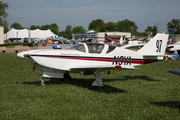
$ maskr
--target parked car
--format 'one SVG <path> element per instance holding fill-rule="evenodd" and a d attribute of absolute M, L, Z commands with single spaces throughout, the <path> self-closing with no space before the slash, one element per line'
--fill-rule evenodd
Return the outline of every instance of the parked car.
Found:
<path fill-rule="evenodd" d="M 25 39 L 23 45 L 24 46 L 26 46 L 33 47 L 33 43 L 29 43 L 29 41 Z"/>

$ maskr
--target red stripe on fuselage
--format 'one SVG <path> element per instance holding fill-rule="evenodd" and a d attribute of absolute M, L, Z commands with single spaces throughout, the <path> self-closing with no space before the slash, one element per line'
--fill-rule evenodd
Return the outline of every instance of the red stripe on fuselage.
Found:
<path fill-rule="evenodd" d="M 110 58 L 111 59 L 106 58 L 108 59 L 98 58 L 90 58 L 76 57 L 64 57 L 56 56 L 58 57 L 52 56 L 40 56 L 43 57 L 51 58 L 66 59 L 79 60 L 83 60 L 96 61 L 109 62 L 113 62 L 113 57 L 112 59 Z M 134 64 L 146 64 L 156 62 L 160 61 L 159 60 L 147 59 L 136 59 L 138 60 L 134 59 L 131 59 L 131 63 Z M 122 61 L 125 62 L 125 61 L 126 60 Z"/>
<path fill-rule="evenodd" d="M 160 61 L 158 60 L 147 60 L 149 59 L 143 60 L 144 59 L 140 60 L 131 60 L 131 63 L 136 64 L 146 64 L 156 62 Z"/>

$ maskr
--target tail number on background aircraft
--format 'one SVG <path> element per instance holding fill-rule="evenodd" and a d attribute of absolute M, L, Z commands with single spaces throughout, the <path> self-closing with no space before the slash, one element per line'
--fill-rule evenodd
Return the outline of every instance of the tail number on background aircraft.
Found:
<path fill-rule="evenodd" d="M 124 56 L 125 57 L 121 56 L 114 56 L 113 63 L 111 64 L 122 65 L 124 62 L 124 65 L 129 65 L 127 64 L 131 65 L 131 56 L 126 56 L 128 57 Z"/>
<path fill-rule="evenodd" d="M 156 41 L 156 45 L 157 49 L 156 52 L 161 52 L 161 50 L 162 40 L 158 40 Z"/>

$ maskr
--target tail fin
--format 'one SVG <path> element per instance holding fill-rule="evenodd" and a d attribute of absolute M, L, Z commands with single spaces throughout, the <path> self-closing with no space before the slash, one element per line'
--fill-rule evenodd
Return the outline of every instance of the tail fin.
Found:
<path fill-rule="evenodd" d="M 165 52 L 167 42 L 168 38 L 169 35 L 165 34 L 158 33 L 157 35 L 152 38 L 154 39 L 152 39 L 139 50 L 137 52 L 141 53 L 143 56 L 161 56 L 161 55 L 163 56 Z"/>

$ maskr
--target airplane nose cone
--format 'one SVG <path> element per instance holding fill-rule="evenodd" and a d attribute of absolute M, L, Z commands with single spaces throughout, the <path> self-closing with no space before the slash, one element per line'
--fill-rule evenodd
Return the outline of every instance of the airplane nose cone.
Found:
<path fill-rule="evenodd" d="M 28 54 L 28 52 L 21 52 L 17 54 L 18 57 L 26 59 L 25 58 L 25 56 L 23 55 Z"/>

